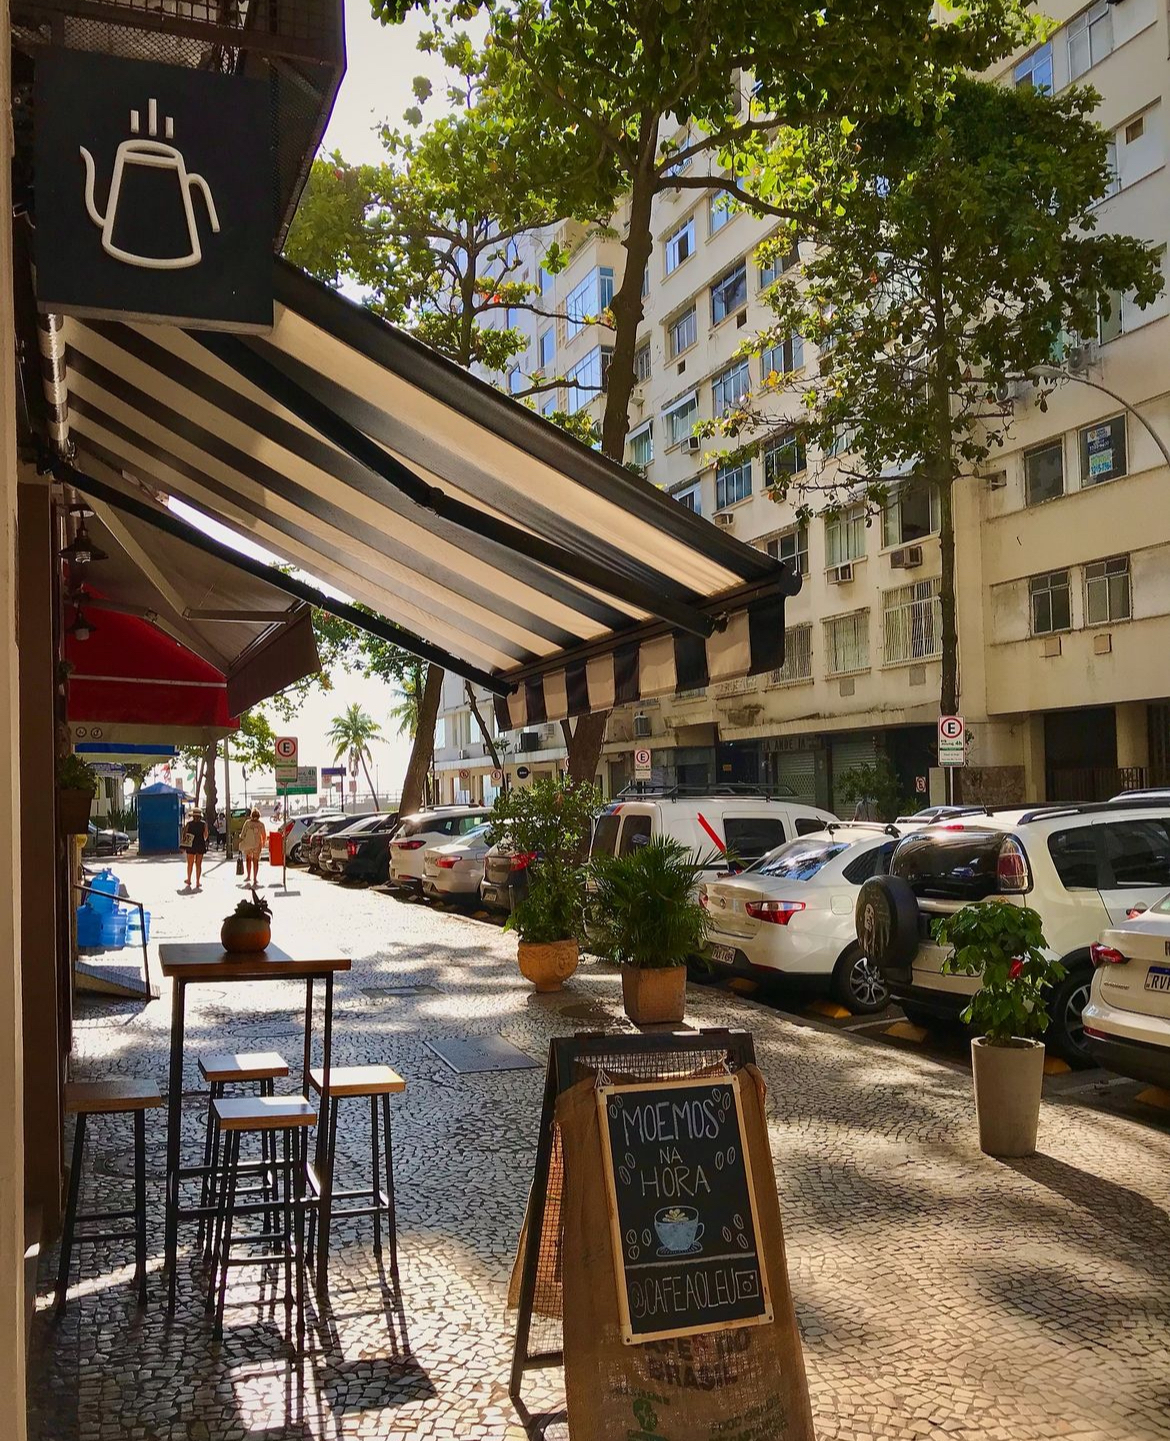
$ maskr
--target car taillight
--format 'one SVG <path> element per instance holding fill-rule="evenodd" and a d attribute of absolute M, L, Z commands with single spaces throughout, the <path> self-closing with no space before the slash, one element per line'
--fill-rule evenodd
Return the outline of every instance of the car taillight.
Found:
<path fill-rule="evenodd" d="M 442 857 L 437 860 L 437 868 L 446 869 L 450 869 L 455 867 L 457 863 L 456 858 L 447 857 Z"/>
<path fill-rule="evenodd" d="M 517 871 L 525 869 L 536 859 L 535 853 L 513 853 L 509 859 L 509 869 L 512 871 Z"/>
<path fill-rule="evenodd" d="M 1000 893 L 1019 893 L 1029 891 L 1031 884 L 1030 873 L 1025 853 L 1019 841 L 1011 835 L 1002 841 L 997 857 L 996 868 L 998 886 Z"/>
<path fill-rule="evenodd" d="M 346 843 L 347 855 L 351 858 L 356 857 L 358 850 L 358 843 L 351 841 Z"/>
<path fill-rule="evenodd" d="M 770 900 L 758 902 L 746 902 L 744 907 L 747 915 L 758 920 L 779 925 L 787 925 L 794 915 L 805 908 L 805 903 L 785 901 Z"/>
<path fill-rule="evenodd" d="M 282 836 L 287 838 L 293 827 L 295 821 L 289 820 L 284 825 L 282 828 Z"/>
<path fill-rule="evenodd" d="M 1090 947 L 1090 955 L 1094 967 L 1127 963 L 1129 958 L 1115 948 L 1097 943 L 1092 943 Z"/>
<path fill-rule="evenodd" d="M 425 841 L 421 839 L 409 839 L 407 840 L 395 840 L 390 844 L 403 850 L 412 851 L 418 850 L 425 845 Z"/>

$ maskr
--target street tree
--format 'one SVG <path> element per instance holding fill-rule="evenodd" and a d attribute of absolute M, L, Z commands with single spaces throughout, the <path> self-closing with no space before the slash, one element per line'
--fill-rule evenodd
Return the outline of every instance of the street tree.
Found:
<path fill-rule="evenodd" d="M 794 334 L 818 347 L 817 373 L 775 371 L 716 427 L 748 449 L 762 428 L 787 440 L 767 477 L 775 501 L 793 500 L 801 519 L 864 502 L 871 514 L 899 498 L 936 509 L 940 548 L 941 712 L 957 712 L 959 689 L 955 594 L 954 492 L 1005 443 L 1016 410 L 1011 385 L 1055 360 L 1073 337 L 1097 337 L 1099 318 L 1115 314 L 1122 295 L 1146 307 L 1162 289 L 1159 256 L 1141 240 L 1099 231 L 1095 207 L 1112 183 L 1106 133 L 1090 118 L 1098 98 L 1090 89 L 1071 87 L 1056 95 L 957 76 L 947 96 L 861 124 L 843 156 L 834 130 L 815 137 L 810 148 L 821 151 L 818 188 L 808 194 L 809 217 L 817 219 L 817 241 L 770 291 L 773 320 L 744 350 L 779 357 Z M 789 245 L 800 229 L 801 218 L 775 245 Z M 1026 391 L 1044 408 L 1045 389 Z"/>
<path fill-rule="evenodd" d="M 327 737 L 330 744 L 334 746 L 334 762 L 338 761 L 344 756 L 348 756 L 351 773 L 355 773 L 360 763 L 374 802 L 374 809 L 378 810 L 378 796 L 369 772 L 370 742 L 382 739 L 381 727 L 356 701 L 347 706 L 343 713 L 332 718 Z"/>
<path fill-rule="evenodd" d="M 806 204 L 810 165 L 824 157 L 804 144 L 807 127 L 830 121 L 839 144 L 853 124 L 899 105 L 920 106 L 962 68 L 978 70 L 1027 41 L 1036 30 L 1022 0 L 972 0 L 947 6 L 944 24 L 932 0 L 877 6 L 866 0 L 745 0 L 733 6 L 718 0 L 490 0 L 487 43 L 476 49 L 463 28 L 477 0 L 433 7 L 434 23 L 420 45 L 441 54 L 476 98 L 508 118 L 504 146 L 529 144 L 530 137 L 556 132 L 580 158 L 561 172 L 528 175 L 528 187 L 558 199 L 552 208 L 574 214 L 574 185 L 590 161 L 598 181 L 611 186 L 611 211 L 621 204 L 620 235 L 626 262 L 607 317 L 613 332 L 601 431 L 601 451 L 618 462 L 624 458 L 656 198 L 673 193 L 746 209 L 782 222 L 817 222 Z M 570 732 L 569 772 L 576 779 L 594 778 L 607 718 L 604 713 L 581 718 Z M 372 0 L 376 15 L 393 22 L 411 8 L 409 0 Z"/>

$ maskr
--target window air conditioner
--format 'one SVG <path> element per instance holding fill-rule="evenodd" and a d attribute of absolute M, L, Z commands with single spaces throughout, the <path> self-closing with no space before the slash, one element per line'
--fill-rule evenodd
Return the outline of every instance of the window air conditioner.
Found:
<path fill-rule="evenodd" d="M 541 746 L 541 738 L 539 732 L 534 730 L 520 731 L 518 749 L 522 752 L 533 752 L 539 750 Z"/>
<path fill-rule="evenodd" d="M 634 716 L 634 734 L 635 738 L 644 738 L 651 736 L 651 718 L 646 715 L 639 714 Z"/>
<path fill-rule="evenodd" d="M 854 569 L 852 563 L 844 563 L 828 570 L 827 579 L 830 584 L 837 585 L 852 582 L 854 578 Z"/>
<path fill-rule="evenodd" d="M 683 447 L 686 453 L 697 454 L 701 451 L 701 439 L 697 436 L 687 436 L 683 442 Z"/>
<path fill-rule="evenodd" d="M 724 528 L 733 528 L 735 521 L 734 512 L 724 511 L 714 513 L 712 518 L 717 525 Z"/>
<path fill-rule="evenodd" d="M 914 545 L 895 550 L 891 554 L 891 567 L 904 569 L 915 568 L 922 565 L 923 559 L 922 546 Z"/>
<path fill-rule="evenodd" d="M 1005 471 L 998 471 L 992 473 L 986 477 L 987 490 L 994 491 L 1005 489 L 1007 485 L 1007 476 Z"/>
<path fill-rule="evenodd" d="M 1077 374 L 1085 372 L 1097 360 L 1097 344 L 1093 341 L 1086 341 L 1069 348 L 1065 357 L 1065 367 L 1070 374 Z"/>
<path fill-rule="evenodd" d="M 471 751 L 470 747 L 464 747 L 459 750 L 459 759 L 467 759 L 471 758 Z"/>
<path fill-rule="evenodd" d="M 1024 398 L 1025 392 L 1023 385 L 1018 380 L 1006 380 L 995 387 L 994 396 L 996 403 L 1001 406 L 1006 406 Z"/>

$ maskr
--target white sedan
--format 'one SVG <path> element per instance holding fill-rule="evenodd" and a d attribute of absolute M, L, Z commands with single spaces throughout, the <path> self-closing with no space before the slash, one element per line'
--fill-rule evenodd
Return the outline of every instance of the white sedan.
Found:
<path fill-rule="evenodd" d="M 1097 1063 L 1122 1075 L 1170 1088 L 1170 894 L 1143 911 L 1131 913 L 1131 919 L 1103 932 L 1099 942 L 1089 947 L 1094 969 L 1089 1002 L 1082 1013 L 1085 1046 Z"/>
<path fill-rule="evenodd" d="M 424 895 L 438 899 L 460 899 L 478 896 L 484 873 L 484 861 L 490 846 L 487 836 L 490 826 L 486 823 L 477 827 L 457 841 L 426 847 L 423 852 L 423 868 L 422 887 Z"/>
<path fill-rule="evenodd" d="M 871 876 L 884 873 L 897 842 L 915 827 L 841 821 L 777 847 L 741 874 L 703 883 L 699 898 L 709 914 L 707 956 L 715 969 L 807 980 L 820 977 L 839 1001 L 857 1015 L 882 1011 L 890 1000 L 883 977 L 857 944 L 854 913 L 858 887 Z"/>

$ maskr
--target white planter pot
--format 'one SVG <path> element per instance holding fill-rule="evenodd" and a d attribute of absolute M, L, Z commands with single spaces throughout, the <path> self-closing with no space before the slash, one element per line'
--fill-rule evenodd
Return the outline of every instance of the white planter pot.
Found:
<path fill-rule="evenodd" d="M 975 1096 L 981 1150 L 988 1155 L 1005 1158 L 1023 1157 L 1035 1153 L 1042 1088 L 1045 1051 L 1043 1043 L 1019 1038 L 1008 1046 L 993 1046 L 980 1036 L 972 1040 L 971 1047 Z"/>

